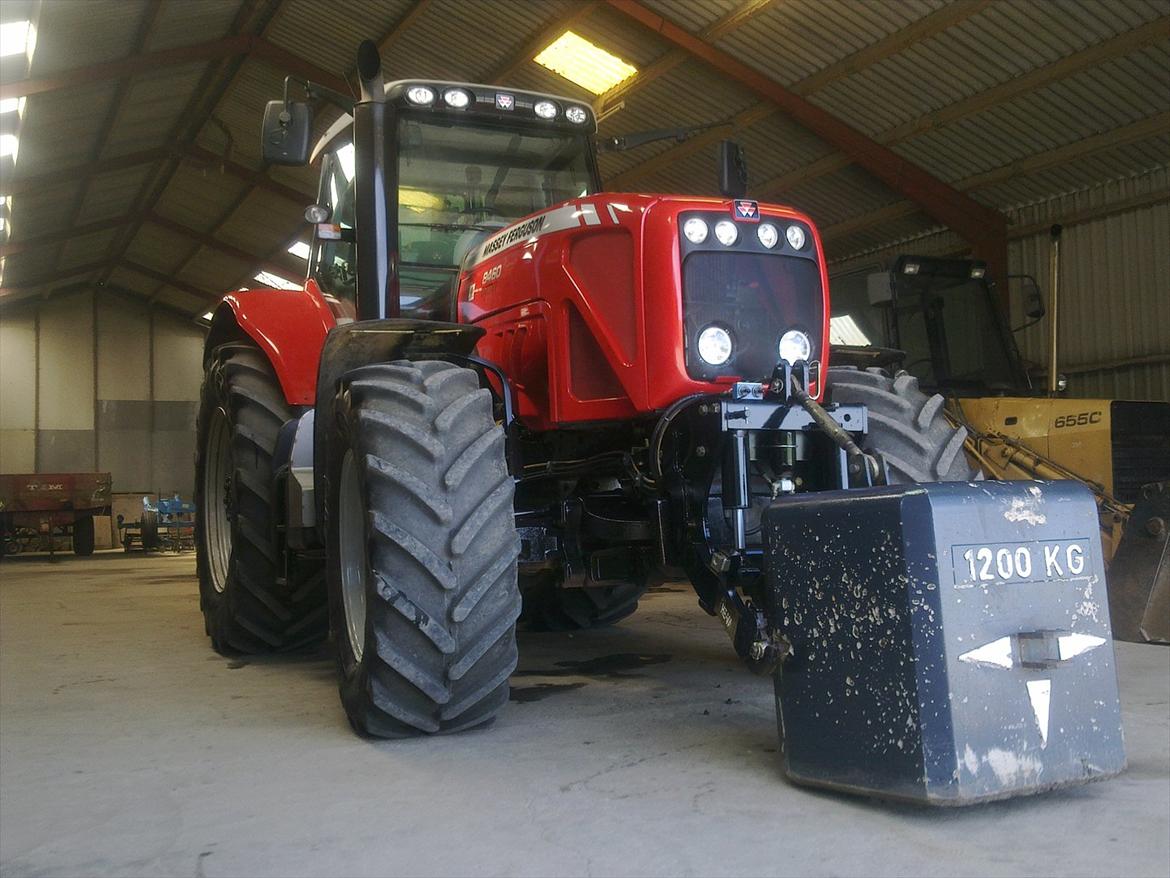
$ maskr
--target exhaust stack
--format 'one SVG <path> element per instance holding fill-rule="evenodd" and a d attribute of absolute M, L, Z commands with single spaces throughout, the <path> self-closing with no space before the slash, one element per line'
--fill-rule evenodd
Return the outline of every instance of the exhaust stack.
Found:
<path fill-rule="evenodd" d="M 391 220 L 397 208 L 397 170 L 393 149 L 394 138 L 388 135 L 386 126 L 394 121 L 387 118 L 387 106 L 379 51 L 373 42 L 366 40 L 358 47 L 356 67 L 360 83 L 360 100 L 354 107 L 354 133 L 356 185 L 357 308 L 359 320 L 395 318 L 400 315 L 400 304 L 397 265 L 398 256 L 397 241 L 391 233 L 393 226 Z"/>

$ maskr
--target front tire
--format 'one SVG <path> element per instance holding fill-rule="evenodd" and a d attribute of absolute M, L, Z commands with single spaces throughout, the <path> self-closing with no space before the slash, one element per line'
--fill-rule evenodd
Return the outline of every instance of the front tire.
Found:
<path fill-rule="evenodd" d="M 197 429 L 196 492 L 196 544 L 201 608 L 213 647 L 222 654 L 275 652 L 299 648 L 321 640 L 327 629 L 327 608 L 321 565 L 293 559 L 285 571 L 279 546 L 273 504 L 274 480 L 273 461 L 279 430 L 294 414 L 286 402 L 275 375 L 262 351 L 245 344 L 224 344 L 212 351 L 203 383 Z M 156 517 L 143 516 L 142 549 L 157 548 L 160 543 Z"/>
<path fill-rule="evenodd" d="M 473 371 L 443 362 L 398 362 L 362 367 L 347 374 L 336 397 L 327 451 L 328 579 L 331 625 L 339 659 L 341 699 L 351 724 L 359 734 L 391 738 L 458 731 L 488 723 L 508 699 L 508 680 L 517 663 L 515 624 L 521 607 L 516 575 L 519 540 L 514 525 L 512 480 L 506 465 L 503 432 L 494 420 L 492 398 Z"/>

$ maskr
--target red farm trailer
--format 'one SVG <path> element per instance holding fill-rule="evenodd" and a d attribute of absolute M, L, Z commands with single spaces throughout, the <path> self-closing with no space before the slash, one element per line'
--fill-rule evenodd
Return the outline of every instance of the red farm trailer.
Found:
<path fill-rule="evenodd" d="M 0 552 L 10 554 L 45 546 L 52 552 L 54 536 L 70 536 L 74 553 L 81 556 L 93 554 L 95 544 L 94 516 L 111 514 L 112 486 L 110 473 L 41 473 L 37 474 L 0 474 Z"/>

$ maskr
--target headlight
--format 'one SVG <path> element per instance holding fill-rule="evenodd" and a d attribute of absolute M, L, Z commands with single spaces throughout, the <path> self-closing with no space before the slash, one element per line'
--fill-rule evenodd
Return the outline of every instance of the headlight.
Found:
<path fill-rule="evenodd" d="M 407 99 L 412 103 L 419 105 L 428 105 L 434 102 L 435 98 L 435 92 L 429 87 L 416 85 L 409 88 L 407 92 Z"/>
<path fill-rule="evenodd" d="M 778 232 L 775 226 L 769 223 L 763 223 L 758 226 L 757 231 L 757 236 L 761 244 L 770 250 L 775 247 L 778 241 Z"/>
<path fill-rule="evenodd" d="M 558 112 L 556 104 L 549 101 L 540 101 L 535 104 L 534 111 L 538 117 L 546 120 L 555 118 Z"/>
<path fill-rule="evenodd" d="M 795 225 L 789 225 L 786 230 L 786 237 L 788 242 L 793 249 L 799 250 L 803 248 L 806 242 L 806 238 L 805 233 L 802 227 Z"/>
<path fill-rule="evenodd" d="M 801 361 L 807 361 L 811 355 L 811 342 L 806 334 L 798 330 L 789 330 L 783 334 L 779 342 L 778 351 L 780 359 L 792 365 Z"/>
<path fill-rule="evenodd" d="M 448 89 L 443 94 L 444 101 L 448 106 L 459 109 L 466 108 L 470 102 L 470 97 L 468 93 L 460 89 Z"/>
<path fill-rule="evenodd" d="M 691 242 L 695 244 L 700 244 L 704 242 L 708 235 L 708 227 L 705 221 L 697 217 L 693 217 L 686 220 L 683 227 L 683 232 L 686 238 Z"/>
<path fill-rule="evenodd" d="M 738 229 L 735 223 L 729 220 L 721 220 L 715 225 L 714 234 L 718 241 L 725 246 L 729 246 L 735 243 L 738 238 Z"/>
<path fill-rule="evenodd" d="M 566 118 L 571 122 L 575 124 L 582 124 L 586 122 L 588 118 L 588 114 L 584 108 L 577 106 L 571 106 L 565 111 Z"/>
<path fill-rule="evenodd" d="M 727 362 L 731 355 L 733 346 L 731 337 L 727 330 L 719 326 L 711 325 L 702 330 L 698 337 L 697 350 L 703 361 L 712 366 L 718 366 Z"/>

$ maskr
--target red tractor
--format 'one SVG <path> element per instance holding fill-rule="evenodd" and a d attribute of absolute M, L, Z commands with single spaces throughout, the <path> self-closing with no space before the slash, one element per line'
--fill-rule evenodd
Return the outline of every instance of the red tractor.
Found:
<path fill-rule="evenodd" d="M 596 164 L 593 112 L 577 100 L 481 85 L 412 80 L 383 84 L 377 52 L 368 42 L 358 52 L 361 98 L 355 101 L 306 83 L 308 93 L 346 108 L 309 156 L 310 104 L 273 100 L 264 115 L 263 150 L 270 163 L 321 162 L 319 197 L 305 213 L 314 230 L 304 289 L 232 292 L 215 311 L 207 344 L 197 459 L 198 569 L 207 632 L 221 653 L 288 650 L 331 634 L 339 656 L 341 699 L 355 730 L 382 738 L 457 731 L 487 723 L 505 702 L 517 658 L 516 621 L 548 629 L 589 628 L 623 619 L 655 576 L 689 579 L 704 610 L 721 618 L 739 655 L 756 671 L 776 675 L 788 772 L 797 779 L 930 801 L 962 802 L 1106 776 L 1123 766 L 1106 610 L 1087 617 L 1075 608 L 1079 579 L 1032 573 L 1047 547 L 1080 554 L 1081 571 L 1101 572 L 1092 497 L 1059 483 L 978 483 L 938 396 L 924 396 L 911 376 L 828 366 L 828 273 L 815 225 L 798 210 L 743 199 L 734 149 L 722 151 L 725 198 L 604 193 Z M 957 686 L 988 692 L 980 644 L 1003 640 L 1011 660 L 991 720 L 1026 719 L 1032 731 L 1006 744 L 987 719 L 950 707 Z M 942 621 L 943 611 L 1014 579 L 1055 583 L 990 617 Z M 1022 681 L 1028 658 L 1064 693 L 1042 716 Z M 858 756 L 895 740 L 905 765 L 878 768 Z M 1089 636 L 1100 661 L 1075 668 L 1063 643 Z M 997 746 L 1023 767 L 1005 775 Z M 1078 711 L 1097 698 L 1092 729 Z M 1015 566 L 994 572 L 1002 548 Z M 993 578 L 980 566 L 991 551 Z"/>

